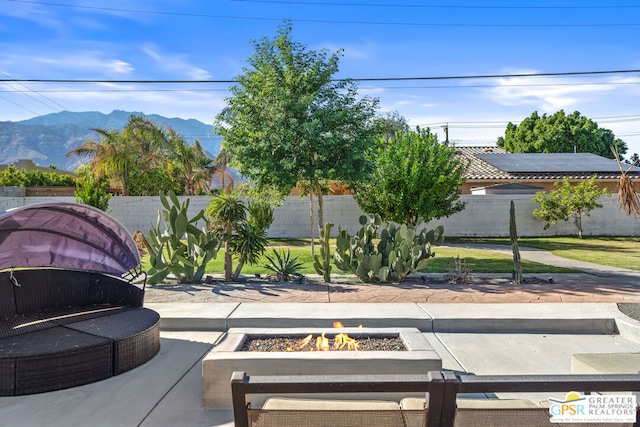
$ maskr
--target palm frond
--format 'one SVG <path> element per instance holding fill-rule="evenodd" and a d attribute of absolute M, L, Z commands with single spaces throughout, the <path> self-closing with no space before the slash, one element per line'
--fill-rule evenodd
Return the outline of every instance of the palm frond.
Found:
<path fill-rule="evenodd" d="M 637 165 L 637 161 L 632 164 L 625 170 L 622 163 L 618 152 L 616 148 L 612 146 L 612 151 L 620 169 L 620 177 L 617 185 L 616 192 L 618 196 L 618 201 L 621 209 L 623 209 L 629 216 L 633 214 L 640 220 L 640 196 L 635 184 L 629 176 L 627 172 Z"/>

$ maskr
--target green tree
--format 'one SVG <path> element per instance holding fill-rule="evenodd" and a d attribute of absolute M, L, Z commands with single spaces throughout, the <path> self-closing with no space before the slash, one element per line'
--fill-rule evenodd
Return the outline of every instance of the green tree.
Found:
<path fill-rule="evenodd" d="M 573 217 L 575 226 L 577 227 L 579 237 L 583 238 L 583 227 L 582 220 L 583 216 L 589 216 L 593 209 L 603 207 L 597 201 L 601 196 L 609 194 L 608 189 L 599 189 L 599 185 L 595 175 L 588 179 L 573 186 L 568 178 L 561 182 L 554 183 L 554 190 L 547 194 L 543 191 L 537 192 L 532 200 L 540 205 L 540 208 L 533 211 L 533 217 L 547 221 L 544 230 L 549 228 L 551 224 L 555 224 L 560 221 L 566 221 Z"/>
<path fill-rule="evenodd" d="M 612 148 L 616 148 L 620 154 L 626 153 L 627 147 L 624 141 L 616 137 L 611 130 L 600 128 L 596 122 L 583 116 L 577 111 L 569 115 L 561 110 L 550 116 L 544 114 L 540 116 L 537 111 L 533 113 L 518 125 L 508 122 L 504 137 L 498 137 L 497 145 L 512 153 L 567 153 L 576 151 L 596 154 L 604 157 L 613 158 Z"/>
<path fill-rule="evenodd" d="M 168 151 L 166 160 L 171 177 L 181 185 L 183 193 L 188 196 L 192 195 L 203 194 L 209 191 L 209 183 L 214 169 L 213 160 L 206 155 L 199 142 L 195 141 L 194 145 L 187 144 L 184 138 L 176 133 L 173 129 L 167 128 L 168 146 Z"/>
<path fill-rule="evenodd" d="M 212 199 L 209 204 L 206 213 L 210 221 L 210 227 L 220 234 L 225 243 L 224 278 L 225 281 L 231 281 L 233 276 L 231 243 L 234 234 L 238 228 L 246 219 L 247 211 L 245 206 L 239 198 L 237 194 L 222 194 Z"/>
<path fill-rule="evenodd" d="M 377 130 L 378 135 L 382 136 L 386 139 L 390 139 L 394 138 L 396 133 L 410 130 L 405 118 L 396 111 L 388 112 L 384 114 L 376 116 L 373 122 Z"/>
<path fill-rule="evenodd" d="M 307 182 L 311 190 L 310 195 L 318 198 L 318 226 L 323 227 L 322 187 L 328 180 L 338 180 L 351 183 L 365 178 L 372 168 L 366 153 L 373 145 L 376 130 L 371 124 L 379 101 L 366 97 L 358 99 L 356 85 L 350 81 L 332 79 L 338 68 L 341 52 L 330 54 L 325 50 L 314 51 L 291 39 L 291 22 L 284 22 L 273 39 L 265 38 L 252 42 L 255 52 L 237 79 L 238 83 L 230 88 L 232 96 L 226 99 L 229 108 L 216 117 L 217 132 L 223 136 L 223 146 L 240 173 L 259 185 L 274 186 L 286 194 L 299 182 Z M 316 223 L 312 216 L 311 223 Z"/>
<path fill-rule="evenodd" d="M 459 200 L 461 192 L 460 187 L 464 181 L 464 175 L 467 165 L 459 158 L 455 156 L 455 148 L 444 143 L 439 143 L 436 134 L 432 134 L 429 128 L 421 129 L 416 127 L 416 131 L 397 132 L 395 138 L 381 141 L 374 156 L 377 167 L 368 181 L 357 186 L 357 202 L 363 211 L 370 214 L 378 214 L 383 220 L 416 225 L 422 219 L 427 222 L 435 218 L 447 217 L 463 209 L 465 204 Z"/>
<path fill-rule="evenodd" d="M 97 208 L 106 212 L 112 195 L 106 192 L 108 182 L 107 184 L 106 180 L 99 180 L 95 178 L 90 170 L 86 167 L 80 169 L 80 177 L 77 181 L 76 186 L 76 190 L 74 194 L 76 202 L 86 204 Z"/>
<path fill-rule="evenodd" d="M 209 227 L 220 235 L 225 245 L 225 252 L 224 269 L 225 281 L 232 281 L 238 278 L 244 263 L 256 264 L 264 252 L 267 243 L 266 228 L 271 224 L 264 218 L 256 220 L 247 219 L 248 209 L 240 199 L 238 193 L 220 194 L 211 200 L 206 211 L 209 221 Z M 232 264 L 234 255 L 238 261 L 235 271 Z"/>
<path fill-rule="evenodd" d="M 124 195 L 157 195 L 162 192 L 173 191 L 179 194 L 193 195 L 207 191 L 212 167 L 211 162 L 197 142 L 191 147 L 184 139 L 169 127 L 165 129 L 142 116 L 131 115 L 122 130 L 93 129 L 100 135 L 100 141 L 89 140 L 67 154 L 91 159 L 90 166 L 96 179 L 107 179 L 111 186 L 122 189 Z"/>
<path fill-rule="evenodd" d="M 79 147 L 67 153 L 67 156 L 77 156 L 91 159 L 90 166 L 97 179 L 108 179 L 113 187 L 121 188 L 124 195 L 141 195 L 140 190 L 133 192 L 132 178 L 139 173 L 145 174 L 157 169 L 161 158 L 161 146 L 164 142 L 161 129 L 144 117 L 132 115 L 121 131 L 98 128 L 92 129 L 100 135 L 100 141 L 87 140 Z"/>

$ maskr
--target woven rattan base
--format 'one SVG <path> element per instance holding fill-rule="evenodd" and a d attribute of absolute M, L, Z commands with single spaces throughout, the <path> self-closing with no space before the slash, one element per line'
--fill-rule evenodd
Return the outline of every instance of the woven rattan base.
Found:
<path fill-rule="evenodd" d="M 25 327 L 24 332 L 0 338 L 0 396 L 23 395 L 63 389 L 102 380 L 132 369 L 145 363 L 158 353 L 160 347 L 159 328 L 159 316 L 155 311 L 139 307 L 128 307 L 96 310 L 96 306 L 88 306 L 86 315 L 76 306 L 67 313 L 63 310 L 40 312 L 33 315 L 34 324 L 47 325 L 45 329 Z M 4 323 L 15 329 L 17 323 L 20 327 L 24 323 L 11 320 Z M 70 316 L 74 318 L 86 319 L 79 322 L 69 323 Z M 26 316 L 19 316 L 22 321 Z"/>

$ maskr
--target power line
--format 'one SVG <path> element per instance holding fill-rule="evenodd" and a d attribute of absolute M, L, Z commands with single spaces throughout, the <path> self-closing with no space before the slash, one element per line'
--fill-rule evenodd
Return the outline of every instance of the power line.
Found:
<path fill-rule="evenodd" d="M 507 88 L 530 87 L 558 87 L 581 86 L 612 86 L 635 85 L 640 85 L 640 80 L 636 82 L 601 82 L 579 83 L 551 83 L 529 84 L 502 84 L 480 85 L 452 85 L 410 86 L 362 86 L 358 89 L 365 90 L 375 90 L 379 89 L 390 90 L 419 89 L 456 89 L 479 88 Z M 103 89 L 99 88 L 83 89 L 38 89 L 37 93 L 86 93 L 90 92 L 99 93 L 113 93 L 162 92 L 176 92 L 189 93 L 195 91 L 192 89 Z M 209 92 L 227 92 L 228 89 L 199 88 L 196 93 Z M 21 91 L 17 89 L 9 90 L 0 89 L 0 93 L 16 93 Z"/>
<path fill-rule="evenodd" d="M 53 100 L 24 84 L 16 81 L 12 79 L 12 83 L 16 83 L 23 87 L 26 90 L 21 90 L 11 86 L 8 81 L 3 83 L 11 88 L 16 92 L 20 93 L 40 103 L 46 107 L 56 112 L 62 112 L 73 117 L 73 113 L 69 112 L 67 107 Z M 4 72 L 0 71 L 0 75 L 1 74 L 11 79 L 11 76 Z M 33 95 L 36 95 L 48 102 L 45 102 Z M 86 122 L 81 118 L 80 120 L 84 122 L 87 125 L 92 126 L 87 122 Z M 62 109 L 60 109 L 55 107 L 50 104 L 56 105 Z M 27 107 L 21 107 L 30 111 Z"/>
<path fill-rule="evenodd" d="M 606 23 L 584 24 L 575 23 L 565 24 L 469 24 L 455 22 L 447 23 L 404 22 L 374 21 L 335 20 L 292 18 L 289 20 L 293 22 L 316 23 L 329 24 L 397 26 L 430 27 L 446 27 L 505 28 L 548 28 L 591 27 L 635 27 L 640 26 L 640 23 Z M 259 17 L 224 15 L 219 15 L 195 13 L 154 11 L 150 10 L 116 8 L 92 6 L 75 5 L 36 1 L 26 0 L 7 0 L 14 2 L 34 4 L 50 6 L 92 10 L 129 13 L 192 17 L 199 18 L 227 19 L 240 20 L 274 21 L 281 22 L 282 18 Z"/>
<path fill-rule="evenodd" d="M 346 78 L 332 79 L 333 82 L 342 82 L 347 81 L 364 82 L 383 81 L 381 82 L 402 81 L 456 80 L 486 79 L 493 78 L 536 77 L 571 76 L 602 75 L 640 73 L 640 69 L 629 69 L 627 70 L 586 71 L 535 73 L 494 74 L 482 75 L 471 75 L 461 76 L 457 75 L 449 76 L 394 77 L 352 78 Z M 238 83 L 236 79 L 230 80 L 152 80 L 148 79 L 136 80 L 129 79 L 125 80 L 83 79 L 0 79 L 0 82 L 19 82 L 42 83 L 93 83 L 116 84 L 120 83 L 151 84 L 229 84 Z"/>
<path fill-rule="evenodd" d="M 355 7 L 381 7 L 404 8 L 446 9 L 514 9 L 518 10 L 545 9 L 619 9 L 640 8 L 640 5 L 627 5 L 585 6 L 515 6 L 467 5 L 426 4 L 406 4 L 384 3 L 357 3 L 335 2 L 299 1 L 269 0 L 230 0 L 235 2 L 279 4 L 292 5 L 334 6 Z"/>

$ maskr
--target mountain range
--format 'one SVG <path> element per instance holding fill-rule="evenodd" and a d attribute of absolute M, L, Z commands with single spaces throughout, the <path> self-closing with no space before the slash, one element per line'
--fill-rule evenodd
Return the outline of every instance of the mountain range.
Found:
<path fill-rule="evenodd" d="M 87 160 L 72 156 L 67 158 L 66 153 L 76 148 L 87 140 L 99 141 L 100 136 L 92 129 L 99 128 L 110 130 L 121 130 L 131 115 L 142 115 L 161 127 L 170 127 L 183 136 L 188 143 L 198 140 L 206 152 L 213 158 L 219 153 L 222 137 L 213 133 L 213 127 L 194 119 L 168 118 L 160 115 L 116 110 L 108 114 L 97 112 L 74 112 L 64 111 L 40 116 L 18 122 L 0 121 L 0 164 L 11 164 L 21 159 L 29 159 L 40 166 L 54 166 L 62 170 L 72 171 Z"/>

